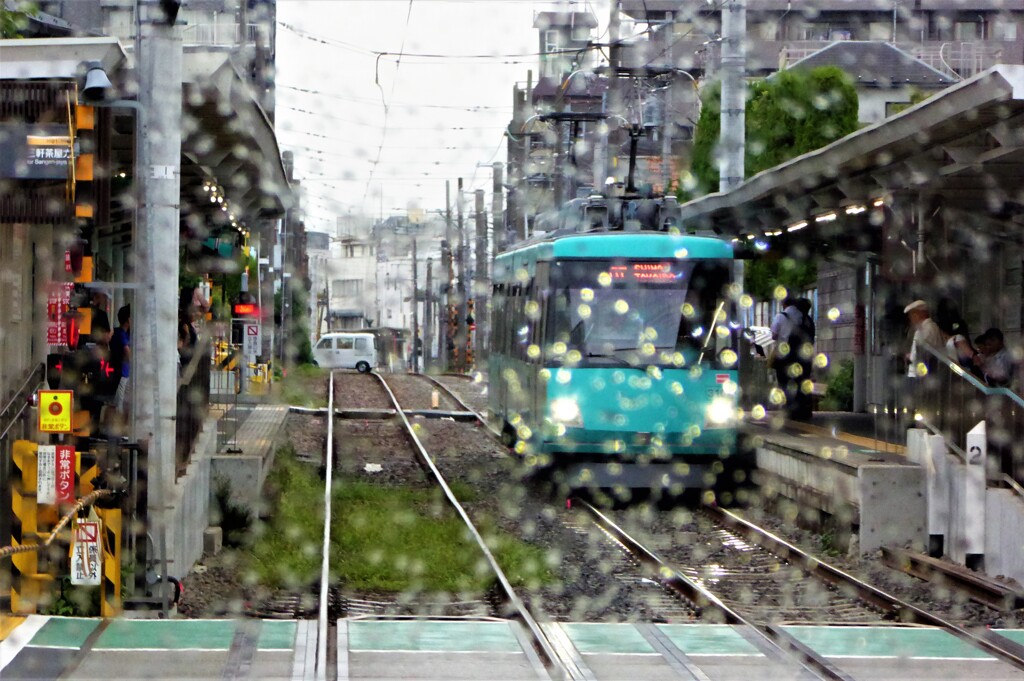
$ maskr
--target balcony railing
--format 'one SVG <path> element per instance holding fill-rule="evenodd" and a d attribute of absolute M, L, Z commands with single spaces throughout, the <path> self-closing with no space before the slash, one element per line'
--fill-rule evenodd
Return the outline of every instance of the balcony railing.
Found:
<path fill-rule="evenodd" d="M 999 62 L 1004 53 L 1004 43 L 975 41 L 959 42 L 927 41 L 922 43 L 896 43 L 897 47 L 939 71 L 958 80 L 969 78 Z M 835 42 L 820 39 L 811 41 L 789 41 L 782 43 L 779 62 L 780 68 L 785 68 Z"/>
<path fill-rule="evenodd" d="M 183 45 L 188 46 L 230 46 L 242 44 L 259 44 L 264 47 L 269 47 L 269 37 L 266 31 L 260 31 L 260 26 L 251 24 L 245 25 L 245 40 L 241 39 L 243 33 L 241 24 L 228 22 L 193 24 L 184 26 L 182 32 Z"/>

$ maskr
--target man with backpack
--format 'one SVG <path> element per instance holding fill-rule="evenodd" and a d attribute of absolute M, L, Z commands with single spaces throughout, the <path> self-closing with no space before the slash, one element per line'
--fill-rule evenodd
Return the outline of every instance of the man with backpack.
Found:
<path fill-rule="evenodd" d="M 815 330 L 811 312 L 811 302 L 805 298 L 786 297 L 782 304 L 782 310 L 776 317 L 771 326 L 772 336 L 776 343 L 776 359 L 774 365 L 779 388 L 785 393 L 787 411 L 790 418 L 796 420 L 810 420 L 812 412 L 812 398 L 808 383 L 811 379 L 811 362 Z"/>

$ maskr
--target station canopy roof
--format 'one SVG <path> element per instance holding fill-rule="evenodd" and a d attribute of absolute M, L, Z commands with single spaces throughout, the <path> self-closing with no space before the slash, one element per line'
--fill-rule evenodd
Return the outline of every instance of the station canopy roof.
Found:
<path fill-rule="evenodd" d="M 981 223 L 996 236 L 1019 238 L 1024 219 L 1024 65 L 998 65 L 968 80 L 963 81 L 892 117 L 851 134 L 827 146 L 758 173 L 729 192 L 709 194 L 681 205 L 683 224 L 694 230 L 711 230 L 724 236 L 769 239 L 817 222 L 833 222 L 847 230 L 864 228 L 865 220 L 845 220 L 882 200 L 888 205 L 908 199 L 969 216 L 973 226 Z"/>
<path fill-rule="evenodd" d="M 247 215 L 263 217 L 281 217 L 290 206 L 291 195 L 274 129 L 253 88 L 241 75 L 228 52 L 217 51 L 185 52 L 183 60 L 183 116 L 187 119 L 183 128 L 182 152 L 195 166 L 220 184 L 231 204 Z M 202 179 L 182 177 L 183 186 L 188 181 L 202 185 Z"/>

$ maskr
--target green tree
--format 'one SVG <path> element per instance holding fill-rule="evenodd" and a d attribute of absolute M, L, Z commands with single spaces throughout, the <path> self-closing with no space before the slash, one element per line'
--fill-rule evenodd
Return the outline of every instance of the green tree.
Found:
<path fill-rule="evenodd" d="M 780 71 L 768 79 L 750 82 L 747 87 L 744 174 L 748 177 L 798 156 L 826 145 L 856 130 L 858 125 L 858 96 L 850 78 L 838 67 L 822 67 L 808 70 L 801 69 Z M 691 170 L 695 183 L 688 193 L 680 193 L 681 200 L 718 190 L 719 172 L 716 154 L 720 131 L 721 85 L 717 82 L 706 86 L 701 96 L 702 106 L 694 141 Z M 817 275 L 816 265 L 808 262 L 796 262 L 791 258 L 750 260 L 745 270 L 747 292 L 759 299 L 769 299 L 779 283 L 792 291 L 799 291 L 813 285 Z"/>
<path fill-rule="evenodd" d="M 23 2 L 17 5 L 12 9 L 7 8 L 3 2 L 0 2 L 0 39 L 11 39 L 23 37 L 23 31 L 27 28 L 29 17 L 34 16 L 38 11 L 36 4 L 29 2 Z"/>
<path fill-rule="evenodd" d="M 766 79 L 750 82 L 747 87 L 745 173 L 747 177 L 802 154 L 821 147 L 857 129 L 858 99 L 852 80 L 838 67 L 822 67 L 809 70 L 783 70 Z M 701 95 L 702 105 L 694 141 L 691 169 L 697 184 L 689 190 L 695 197 L 718 189 L 718 163 L 716 156 L 720 129 L 721 85 L 717 82 L 705 87 Z"/>

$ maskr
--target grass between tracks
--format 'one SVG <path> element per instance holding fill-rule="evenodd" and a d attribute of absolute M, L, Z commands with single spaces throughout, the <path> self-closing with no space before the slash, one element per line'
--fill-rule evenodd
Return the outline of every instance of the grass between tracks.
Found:
<path fill-rule="evenodd" d="M 332 499 L 331 578 L 347 590 L 380 592 L 483 593 L 492 584 L 493 574 L 461 520 L 448 506 L 440 490 L 382 486 L 351 479 L 338 479 L 335 484 Z M 319 575 L 323 529 L 322 481 L 314 469 L 297 461 L 288 447 L 279 450 L 268 484 L 272 492 L 274 508 L 271 520 L 259 531 L 251 551 L 251 569 L 264 585 L 296 587 L 313 583 Z M 553 580 L 543 550 L 526 544 L 496 528 L 492 522 L 477 526 L 493 554 L 513 584 L 533 587 Z M 452 485 L 459 501 L 472 501 L 473 491 L 464 485 Z"/>
<path fill-rule="evenodd" d="M 290 405 L 311 408 L 323 408 L 328 405 L 326 383 L 330 374 L 329 370 L 311 365 L 300 365 L 291 369 L 287 375 L 273 385 L 279 402 Z M 311 390 L 311 386 L 321 384 L 325 387 Z"/>

